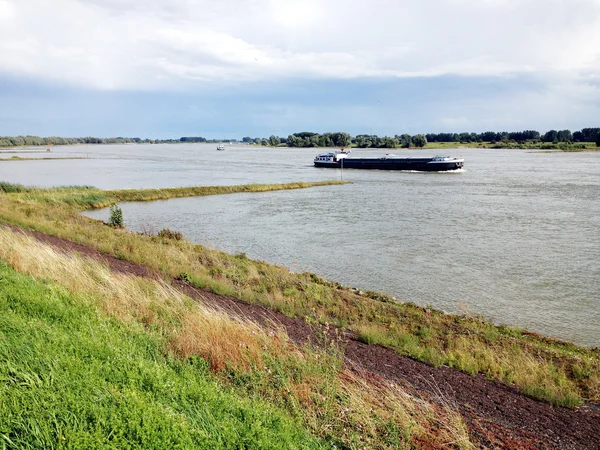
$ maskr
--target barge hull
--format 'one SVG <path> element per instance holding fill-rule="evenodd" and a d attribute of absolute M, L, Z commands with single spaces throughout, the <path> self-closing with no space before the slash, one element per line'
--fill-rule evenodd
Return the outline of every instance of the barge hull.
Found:
<path fill-rule="evenodd" d="M 463 166 L 463 162 L 447 161 L 439 161 L 431 162 L 431 158 L 422 159 L 398 160 L 394 160 L 386 158 L 345 158 L 342 160 L 333 162 L 323 161 L 314 161 L 315 167 L 336 168 L 361 169 L 382 170 L 426 171 L 448 171 L 461 169 Z"/>

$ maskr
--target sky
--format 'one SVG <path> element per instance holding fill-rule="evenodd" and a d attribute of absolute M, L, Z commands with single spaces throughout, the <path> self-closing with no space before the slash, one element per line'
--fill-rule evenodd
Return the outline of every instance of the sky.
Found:
<path fill-rule="evenodd" d="M 600 0 L 245 0 L 0 0 L 0 135 L 79 136 L 173 138 L 196 135 L 210 138 L 281 135 L 302 131 L 340 131 L 386 135 L 438 132 L 463 132 L 578 129 L 600 125 Z"/>

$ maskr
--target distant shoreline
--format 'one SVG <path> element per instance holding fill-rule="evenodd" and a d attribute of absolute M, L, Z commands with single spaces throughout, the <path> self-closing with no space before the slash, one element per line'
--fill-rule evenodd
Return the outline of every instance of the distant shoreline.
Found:
<path fill-rule="evenodd" d="M 23 158 L 24 157 L 12 156 L 14 157 L 6 158 L 0 158 L 0 161 L 32 161 L 53 160 L 53 161 L 60 160 L 71 160 L 88 159 L 90 158 L 82 157 L 51 157 L 41 158 L 43 157 L 37 158 L 27 158 L 29 157 Z"/>
<path fill-rule="evenodd" d="M 569 152 L 596 152 L 600 151 L 600 147 L 597 147 L 595 143 L 591 142 L 571 144 L 550 144 L 544 143 L 534 144 L 500 143 L 483 142 L 479 143 L 439 142 L 431 142 L 422 147 L 391 147 L 387 148 L 377 147 L 364 147 L 364 149 L 377 149 L 391 151 L 414 150 L 434 150 L 457 149 L 495 149 L 518 150 L 530 150 L 542 153 Z M 164 142 L 157 144 L 145 142 L 137 143 L 103 143 L 97 144 L 87 143 L 65 144 L 52 145 L 48 148 L 88 146 L 136 145 L 161 145 L 200 144 L 215 144 L 211 142 Z M 4 147 L 0 147 L 0 154 L 23 153 L 23 150 L 32 150 L 28 153 L 45 153 L 49 151 L 40 150 L 40 146 L 23 145 L 25 146 Z M 290 148 L 321 149 L 338 148 L 337 146 L 325 147 L 289 147 L 283 144 L 273 148 Z M 230 145 L 271 148 L 269 146 L 237 142 Z M 74 157 L 72 158 L 35 158 L 38 159 L 86 159 L 82 157 Z M 355 145 L 345 146 L 352 149 L 361 148 Z M 25 160 L 29 158 L 21 158 L 21 160 Z"/>

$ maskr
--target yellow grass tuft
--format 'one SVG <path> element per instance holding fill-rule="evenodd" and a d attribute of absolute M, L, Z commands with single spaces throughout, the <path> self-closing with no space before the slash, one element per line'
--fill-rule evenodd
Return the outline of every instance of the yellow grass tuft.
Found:
<path fill-rule="evenodd" d="M 208 361 L 213 372 L 220 372 L 226 369 L 239 371 L 264 370 L 263 353 L 268 350 L 272 355 L 281 351 L 283 344 L 287 338 L 282 331 L 274 332 L 270 335 L 257 325 L 251 322 L 242 322 L 233 320 L 222 312 L 210 311 L 205 308 L 196 312 L 192 311 L 181 318 L 181 327 L 171 341 L 170 346 L 180 357 L 185 358 L 194 355 L 199 356 Z"/>

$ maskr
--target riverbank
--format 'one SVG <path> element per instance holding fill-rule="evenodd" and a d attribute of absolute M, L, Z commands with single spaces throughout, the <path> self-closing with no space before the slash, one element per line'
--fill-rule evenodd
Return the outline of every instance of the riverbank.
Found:
<path fill-rule="evenodd" d="M 498 383 L 448 368 L 435 368 L 402 356 L 382 347 L 365 344 L 354 334 L 326 325 L 309 324 L 302 318 L 292 318 L 265 308 L 196 288 L 181 279 L 162 279 L 174 288 L 202 304 L 202 309 L 223 311 L 242 322 L 245 336 L 240 336 L 237 326 L 230 324 L 227 330 L 217 323 L 211 336 L 186 337 L 185 354 L 197 354 L 209 363 L 216 378 L 205 381 L 205 368 L 195 374 L 198 389 L 210 389 L 206 381 L 222 385 L 223 381 L 238 385 L 237 391 L 246 396 L 251 392 L 252 408 L 258 408 L 258 419 L 262 414 L 277 415 L 283 422 L 289 413 L 326 442 L 348 442 L 351 438 L 370 448 L 441 447 L 470 448 L 471 443 L 483 448 L 596 448 L 599 442 L 596 430 L 600 412 L 595 408 L 567 409 L 532 400 Z M 0 259 L 6 259 L 19 270 L 61 283 L 69 290 L 75 290 L 87 296 L 93 295 L 96 283 L 101 283 L 102 295 L 101 309 L 125 323 L 143 321 L 145 328 L 166 334 L 160 323 L 167 323 L 172 334 L 174 324 L 167 313 L 173 306 L 168 297 L 152 298 L 156 305 L 149 310 L 143 300 L 156 288 L 151 285 L 163 276 L 151 267 L 122 260 L 82 245 L 41 233 L 10 227 L 12 232 L 0 231 Z M 311 392 L 347 389 L 341 380 L 350 380 L 364 391 L 359 404 L 306 403 L 303 384 L 310 376 Z M 233 408 L 221 412 L 218 403 L 207 405 L 210 415 L 222 415 L 225 423 L 212 430 L 213 438 L 224 439 L 223 428 L 229 428 L 242 438 L 253 428 L 262 426 L 246 419 L 241 422 L 231 421 L 226 414 L 241 407 L 234 394 L 228 401 Z M 240 341 L 246 343 L 249 336 L 265 347 L 254 356 L 270 366 L 240 371 L 232 370 L 243 355 L 235 345 Z M 107 294 L 107 276 L 140 286 L 131 276 L 152 280 L 150 288 L 118 295 L 118 304 Z M 289 335 L 288 351 L 304 353 L 303 364 L 285 362 L 287 353 L 279 347 L 274 361 L 271 348 L 275 334 L 286 342 Z M 302 431 L 294 428 L 294 422 L 288 420 L 283 428 L 279 426 L 268 432 L 271 439 L 293 442 L 290 436 L 302 436 Z M 93 408 L 96 415 L 109 414 L 114 419 L 120 417 L 118 406 L 90 405 L 85 395 L 78 399 L 82 408 Z M 402 430 L 402 438 L 396 434 L 380 436 L 371 433 L 388 431 L 380 414 L 394 414 L 395 427 Z M 318 432 L 307 418 L 318 411 L 331 430 Z M 292 385 L 272 386 L 271 373 L 293 377 Z M 147 433 L 147 445 L 156 446 L 158 441 L 154 425 Z M 191 426 L 179 431 L 176 441 L 190 439 Z M 79 339 L 76 325 L 69 324 L 69 338 Z M 46 404 L 47 413 L 61 416 L 54 404 Z M 111 423 L 111 430 L 127 428 L 127 423 Z M 98 261 L 110 269 L 111 275 L 91 261 Z M 179 390 L 180 381 L 175 380 L 170 396 Z M 266 409 L 260 401 L 270 397 L 272 405 Z M 177 312 L 178 317 L 187 317 L 193 310 Z M 62 433 L 74 440 L 69 425 Z M 118 367 L 129 367 L 128 354 Z M 46 443 L 55 437 L 45 428 Z M 150 403 L 142 408 L 153 410 L 155 401 L 149 398 Z M 289 407 L 291 398 L 302 408 Z M 53 312 L 53 320 L 62 321 L 61 316 Z M 318 352 L 306 342 L 318 343 Z M 401 403 L 391 401 L 397 395 L 402 397 Z M 194 420 L 193 409 L 184 412 Z M 262 326 L 253 329 L 248 320 Z M 339 413 L 344 420 L 340 423 L 334 415 Z M 57 311 L 53 304 L 44 311 Z M 336 348 L 344 349 L 342 353 L 329 351 Z M 3 417 L 18 415 L 14 410 Z M 387 400 L 382 404 L 378 399 L 383 395 Z M 62 385 L 66 380 L 59 379 L 54 383 Z M 66 390 L 71 396 L 71 388 L 68 381 Z M 162 396 L 160 389 L 151 398 Z M 318 363 L 318 370 L 312 366 L 311 361 Z M 340 363 L 344 366 L 337 379 Z M 228 367 L 225 379 L 222 367 Z M 182 338 L 172 340 L 181 345 Z M 25 233 L 41 244 L 19 233 Z M 5 281 L 11 277 L 2 272 Z M 468 436 L 462 423 L 467 423 Z M 86 392 L 93 391 L 86 383 Z"/>
<path fill-rule="evenodd" d="M 318 186 L 337 183 L 299 183 L 275 186 L 263 185 L 224 187 L 210 187 L 146 190 L 104 191 L 91 187 L 41 189 L 5 184 L 0 185 L 3 201 L 0 205 L 0 218 L 5 222 L 30 228 L 86 245 L 124 260 L 145 264 L 170 277 L 178 277 L 199 288 L 208 289 L 217 294 L 228 295 L 252 304 L 259 304 L 292 317 L 301 317 L 310 322 L 333 325 L 354 332 L 363 342 L 383 345 L 401 354 L 429 363 L 435 367 L 449 366 L 474 375 L 480 373 L 516 387 L 527 395 L 557 405 L 576 406 L 585 401 L 598 401 L 600 397 L 600 350 L 583 348 L 570 344 L 552 340 L 509 326 L 495 326 L 476 317 L 446 315 L 434 310 L 410 304 L 398 304 L 389 297 L 372 292 L 363 292 L 324 280 L 312 274 L 292 274 L 285 268 L 250 260 L 243 255 L 229 255 L 181 240 L 145 236 L 114 229 L 80 216 L 79 212 L 84 209 L 103 207 L 119 201 L 145 201 L 191 195 L 206 195 L 233 192 L 261 192 L 274 189 Z"/>
<path fill-rule="evenodd" d="M 231 300 L 192 289 L 176 280 L 165 279 L 148 267 L 99 254 L 87 247 L 39 233 L 24 233 L 17 229 L 0 227 L 0 304 L 1 356 L 6 363 L 0 366 L 1 378 L 10 382 L 0 393 L 0 437 L 11 446 L 134 446 L 158 448 L 186 447 L 205 448 L 371 448 L 473 448 L 462 417 L 449 405 L 440 405 L 424 398 L 407 386 L 391 384 L 380 377 L 368 377 L 355 367 L 344 367 L 337 340 L 322 333 L 314 334 L 318 346 L 291 341 L 284 328 L 269 316 L 261 315 L 260 326 L 239 308 L 227 310 L 221 302 Z"/>
<path fill-rule="evenodd" d="M 347 409 L 340 405 L 343 429 L 332 429 L 328 436 L 338 442 L 341 435 L 345 440 L 350 434 L 362 444 L 369 443 L 368 448 L 388 448 L 381 439 L 374 440 L 366 426 L 388 408 L 394 406 L 387 401 L 383 410 L 373 413 L 372 400 L 381 407 L 381 397 L 389 395 L 385 390 L 391 386 L 402 398 L 400 405 L 409 415 L 395 416 L 404 437 L 392 444 L 392 448 L 418 447 L 423 448 L 469 448 L 472 443 L 481 448 L 596 448 L 598 443 L 597 424 L 600 419 L 600 411 L 587 407 L 573 409 L 557 408 L 545 403 L 532 400 L 507 387 L 481 377 L 474 377 L 450 368 L 436 368 L 402 356 L 382 347 L 365 344 L 353 334 L 328 326 L 311 325 L 301 318 L 292 318 L 257 305 L 248 304 L 232 297 L 216 295 L 206 290 L 198 289 L 179 279 L 166 280 L 152 268 L 119 259 L 67 240 L 10 226 L 11 231 L 32 236 L 39 244 L 19 234 L 8 234 L 11 245 L 1 246 L 19 270 L 43 271 L 46 279 L 65 281 L 61 274 L 68 268 L 68 287 L 81 285 L 80 272 L 85 275 L 96 270 L 91 262 L 98 261 L 111 270 L 111 277 L 140 277 L 155 282 L 159 279 L 213 311 L 220 311 L 247 324 L 248 319 L 262 327 L 249 329 L 253 338 L 268 335 L 292 341 L 287 344 L 319 364 L 318 375 L 332 381 L 332 369 L 344 379 L 351 379 L 368 389 L 368 396 L 348 416 L 344 413 Z M 225 331 L 219 327 L 208 337 L 193 340 L 206 345 L 193 347 L 194 352 L 210 363 L 214 373 L 221 376 L 223 364 L 230 368 L 240 357 L 239 352 L 231 353 L 231 346 L 240 340 L 239 334 L 232 340 L 232 330 Z M 245 397 L 252 388 L 252 399 L 263 399 L 265 387 L 265 367 L 257 370 L 262 384 L 258 397 L 246 371 L 238 382 Z M 154 328 L 164 318 L 164 308 L 152 308 L 150 325 Z M 303 418 L 321 409 L 324 405 L 303 404 L 299 415 Z M 94 274 L 94 281 L 86 280 L 82 291 L 89 294 L 97 280 L 106 280 L 105 268 L 100 276 Z M 126 318 L 130 318 L 146 303 L 137 299 L 138 305 L 128 305 Z M 288 365 L 286 369 L 277 371 L 277 377 L 286 376 L 288 370 L 294 369 L 293 378 L 298 382 L 298 369 Z M 288 400 L 299 393 L 284 386 L 287 392 L 282 395 Z M 323 388 L 323 381 L 312 380 L 311 391 Z M 281 388 L 275 388 L 275 404 L 281 401 Z M 228 368 L 226 380 L 233 382 L 237 379 Z M 243 437 L 247 424 L 237 424 Z M 0 240 L 6 243 L 6 235 L 0 228 Z M 43 258 L 31 258 L 43 249 Z M 225 346 L 228 350 L 227 358 L 221 357 Z M 352 417 L 359 417 L 360 422 L 348 422 Z M 109 308 L 113 315 L 122 309 Z M 414 413 L 419 413 L 415 429 Z M 286 400 L 284 411 L 289 409 L 290 403 Z M 34 268 L 25 262 L 34 260 Z M 87 260 L 81 267 L 81 256 Z M 330 415 L 323 420 L 336 420 Z M 369 409 L 369 418 L 362 416 Z M 467 426 L 468 438 L 465 433 L 464 422 Z M 221 429 L 213 432 L 219 437 Z"/>

